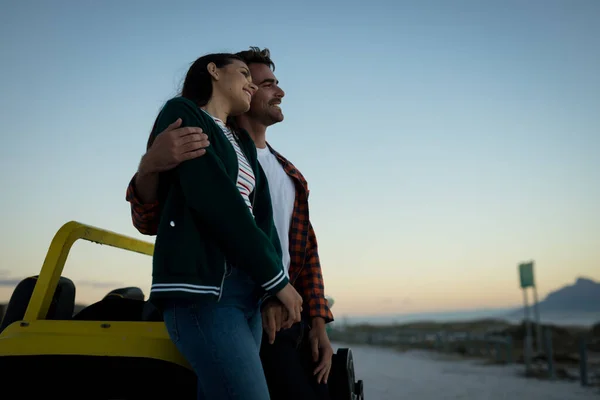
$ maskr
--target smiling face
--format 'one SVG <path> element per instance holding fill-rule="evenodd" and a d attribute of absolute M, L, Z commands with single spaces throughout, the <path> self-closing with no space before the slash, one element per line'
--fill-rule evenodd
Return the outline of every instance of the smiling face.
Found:
<path fill-rule="evenodd" d="M 250 109 L 252 98 L 257 89 L 256 85 L 252 83 L 252 78 L 249 68 L 243 61 L 233 59 L 231 63 L 219 68 L 214 64 L 209 64 L 207 68 L 213 79 L 213 94 L 219 93 L 228 103 L 229 115 L 234 116 L 242 114 Z"/>
<path fill-rule="evenodd" d="M 253 81 L 258 88 L 252 97 L 250 109 L 246 115 L 260 122 L 265 126 L 269 126 L 279 122 L 283 121 L 284 117 L 281 107 L 281 102 L 286 93 L 279 87 L 279 83 L 269 66 L 261 63 L 251 63 L 249 66 Z"/>

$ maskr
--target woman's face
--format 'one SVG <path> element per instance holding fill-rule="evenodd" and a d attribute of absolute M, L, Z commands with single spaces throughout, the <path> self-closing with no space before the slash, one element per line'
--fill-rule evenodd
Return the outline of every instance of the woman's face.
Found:
<path fill-rule="evenodd" d="M 212 74 L 214 79 L 213 94 L 220 92 L 225 98 L 229 100 L 230 112 L 229 116 L 236 116 L 244 113 L 248 111 L 250 107 L 252 96 L 257 91 L 257 86 L 252 83 L 252 79 L 249 68 L 244 62 L 233 59 L 231 63 L 221 68 L 216 68 Z"/>

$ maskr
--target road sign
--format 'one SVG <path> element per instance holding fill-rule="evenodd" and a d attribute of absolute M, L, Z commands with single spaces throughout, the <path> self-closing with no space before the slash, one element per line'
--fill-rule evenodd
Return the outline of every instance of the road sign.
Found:
<path fill-rule="evenodd" d="M 535 287 L 534 275 L 533 268 L 533 262 L 529 262 L 527 263 L 523 263 L 519 264 L 520 285 L 522 289 L 529 287 Z"/>

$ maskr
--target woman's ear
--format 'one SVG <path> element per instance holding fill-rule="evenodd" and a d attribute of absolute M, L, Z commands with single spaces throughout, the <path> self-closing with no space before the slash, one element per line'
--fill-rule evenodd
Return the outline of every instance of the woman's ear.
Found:
<path fill-rule="evenodd" d="M 207 70 L 208 72 L 214 80 L 219 80 L 219 70 L 214 62 L 212 62 L 207 65 Z"/>

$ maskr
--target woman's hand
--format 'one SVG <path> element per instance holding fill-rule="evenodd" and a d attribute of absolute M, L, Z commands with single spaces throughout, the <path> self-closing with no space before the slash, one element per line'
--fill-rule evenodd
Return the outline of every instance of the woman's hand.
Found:
<path fill-rule="evenodd" d="M 295 323 L 300 322 L 301 318 L 302 306 L 303 300 L 294 287 L 289 283 L 275 295 L 281 302 L 285 307 L 287 311 L 287 319 L 283 321 L 282 327 L 287 328 L 291 327 Z"/>

